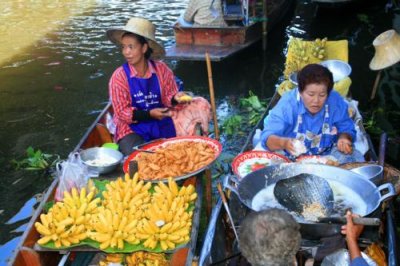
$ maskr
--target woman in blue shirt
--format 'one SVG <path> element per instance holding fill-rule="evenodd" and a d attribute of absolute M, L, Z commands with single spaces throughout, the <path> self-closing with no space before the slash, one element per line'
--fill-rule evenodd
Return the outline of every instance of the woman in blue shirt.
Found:
<path fill-rule="evenodd" d="M 298 89 L 295 89 L 285 94 L 274 108 L 270 112 L 264 121 L 264 129 L 261 135 L 261 143 L 264 149 L 274 151 L 283 150 L 289 156 L 298 156 L 299 154 L 318 155 L 323 155 L 339 153 L 346 155 L 340 160 L 351 161 L 363 161 L 362 154 L 352 149 L 356 136 L 356 132 L 354 124 L 348 113 L 348 105 L 344 100 L 337 92 L 332 90 L 333 86 L 333 79 L 332 74 L 328 69 L 321 65 L 317 64 L 309 64 L 302 69 L 298 74 Z M 298 147 L 295 140 L 300 140 L 303 151 L 299 152 Z"/>

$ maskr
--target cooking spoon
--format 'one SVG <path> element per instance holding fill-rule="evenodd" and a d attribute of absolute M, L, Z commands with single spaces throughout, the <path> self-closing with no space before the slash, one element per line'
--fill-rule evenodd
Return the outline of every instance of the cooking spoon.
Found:
<path fill-rule="evenodd" d="M 329 216 L 332 212 L 334 204 L 334 199 L 333 192 L 328 182 L 323 178 L 315 175 L 303 173 L 292 177 L 279 180 L 274 187 L 274 195 L 278 202 L 290 211 L 294 211 L 302 216 L 305 209 L 311 205 L 320 206 L 319 211 L 323 211 L 325 216 Z"/>

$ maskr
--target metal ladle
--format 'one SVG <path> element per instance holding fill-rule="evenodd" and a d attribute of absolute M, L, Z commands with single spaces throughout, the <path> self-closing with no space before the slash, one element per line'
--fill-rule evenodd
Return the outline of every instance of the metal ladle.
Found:
<path fill-rule="evenodd" d="M 274 187 L 274 195 L 278 202 L 289 210 L 297 213 L 302 216 L 305 208 L 313 204 L 318 204 L 327 217 L 333 212 L 334 200 L 333 192 L 329 184 L 325 179 L 315 175 L 303 173 L 289 178 L 279 180 Z"/>
<path fill-rule="evenodd" d="M 325 217 L 317 217 L 319 222 L 328 223 L 337 223 L 346 224 L 346 217 L 329 217 L 333 210 L 334 202 L 334 197 L 333 192 L 329 184 L 325 179 L 315 175 L 309 174 L 300 174 L 293 177 L 279 180 L 274 187 L 274 194 L 279 203 L 289 210 L 297 213 L 303 217 L 304 208 L 316 203 L 321 206 L 321 210 L 325 213 Z M 353 217 L 353 223 L 371 226 L 376 226 L 380 225 L 380 219 L 374 218 Z"/>

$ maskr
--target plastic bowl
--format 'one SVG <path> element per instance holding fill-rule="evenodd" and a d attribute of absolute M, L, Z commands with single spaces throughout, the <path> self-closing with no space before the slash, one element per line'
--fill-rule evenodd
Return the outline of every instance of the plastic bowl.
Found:
<path fill-rule="evenodd" d="M 293 84 L 298 85 L 297 78 L 297 72 L 293 72 L 289 75 L 289 79 Z"/>
<path fill-rule="evenodd" d="M 347 63 L 343 61 L 339 60 L 327 60 L 320 63 L 322 65 L 329 69 L 332 73 L 334 82 L 340 81 L 341 80 L 347 77 L 351 74 L 352 69 L 351 66 Z"/>
<path fill-rule="evenodd" d="M 327 61 L 322 61 L 320 64 L 327 68 L 332 72 L 333 76 L 333 82 L 337 82 L 347 77 L 351 74 L 352 69 L 350 65 L 347 63 L 343 61 L 339 60 L 325 60 Z M 289 75 L 289 79 L 293 84 L 298 85 L 297 76 L 297 72 L 293 72 Z"/>
<path fill-rule="evenodd" d="M 116 150 L 110 148 L 100 147 L 96 147 L 92 148 L 86 149 L 80 152 L 80 156 L 83 163 L 88 166 L 89 170 L 98 172 L 100 174 L 105 174 L 110 172 L 114 170 L 121 162 L 123 158 L 123 154 Z"/>
<path fill-rule="evenodd" d="M 103 147 L 112 149 L 117 150 L 119 149 L 119 145 L 115 143 L 105 143 L 101 146 Z"/>

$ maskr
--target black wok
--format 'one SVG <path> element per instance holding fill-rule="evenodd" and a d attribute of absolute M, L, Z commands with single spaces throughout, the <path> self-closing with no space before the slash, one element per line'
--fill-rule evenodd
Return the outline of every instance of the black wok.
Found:
<path fill-rule="evenodd" d="M 336 182 L 348 188 L 358 195 L 365 207 L 358 210 L 358 214 L 362 216 L 367 216 L 374 212 L 379 206 L 381 202 L 396 194 L 393 185 L 388 183 L 378 187 L 365 177 L 352 171 L 330 166 L 319 164 L 309 164 L 286 163 L 278 165 L 274 165 L 263 168 L 249 174 L 239 180 L 231 179 L 237 185 L 228 187 L 237 194 L 241 202 L 249 208 L 253 210 L 258 211 L 252 207 L 253 198 L 262 190 L 268 186 L 275 184 L 279 180 L 294 176 L 302 173 L 313 174 L 317 175 L 325 179 L 329 182 Z M 340 229 L 341 225 L 312 222 L 301 220 L 297 220 L 301 226 L 301 231 L 303 238 L 310 239 L 318 239 L 335 235 L 340 233 Z M 355 195 L 351 194 L 343 196 L 351 200 Z"/>

